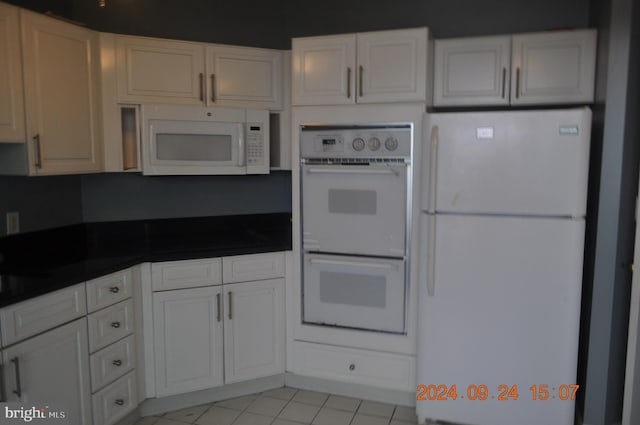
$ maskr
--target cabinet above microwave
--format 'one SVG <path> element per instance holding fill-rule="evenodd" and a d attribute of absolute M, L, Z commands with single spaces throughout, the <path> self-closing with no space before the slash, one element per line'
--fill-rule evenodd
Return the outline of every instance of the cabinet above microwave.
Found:
<path fill-rule="evenodd" d="M 199 174 L 214 175 L 237 174 L 269 174 L 269 112 L 263 110 L 157 105 L 143 105 L 141 114 L 142 126 L 142 170 L 144 175 L 192 175 Z"/>

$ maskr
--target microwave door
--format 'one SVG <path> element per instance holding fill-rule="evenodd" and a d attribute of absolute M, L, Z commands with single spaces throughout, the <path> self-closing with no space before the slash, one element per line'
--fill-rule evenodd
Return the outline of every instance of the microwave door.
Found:
<path fill-rule="evenodd" d="M 242 124 L 234 123 L 158 120 L 150 120 L 149 129 L 147 156 L 145 160 L 144 174 L 246 174 L 244 130 Z"/>

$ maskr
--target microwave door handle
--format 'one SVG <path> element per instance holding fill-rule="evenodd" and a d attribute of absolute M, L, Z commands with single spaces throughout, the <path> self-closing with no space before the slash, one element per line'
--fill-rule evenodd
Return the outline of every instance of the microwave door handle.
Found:
<path fill-rule="evenodd" d="M 246 149 L 244 137 L 244 133 L 242 125 L 238 125 L 238 136 L 239 134 L 238 143 L 238 161 L 237 165 L 242 167 L 245 166 L 246 154 Z"/>
<path fill-rule="evenodd" d="M 397 269 L 397 265 L 382 263 L 373 263 L 355 262 L 335 260 L 319 259 L 315 258 L 308 261 L 312 264 L 331 265 L 354 267 L 372 268 L 379 269 Z"/>

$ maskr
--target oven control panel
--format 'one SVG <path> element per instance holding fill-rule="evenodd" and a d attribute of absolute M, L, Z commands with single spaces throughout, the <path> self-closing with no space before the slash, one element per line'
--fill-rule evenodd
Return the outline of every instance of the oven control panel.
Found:
<path fill-rule="evenodd" d="M 382 158 L 411 158 L 412 129 L 411 125 L 381 125 L 379 126 L 303 126 L 301 130 L 300 149 L 302 158 Z"/>

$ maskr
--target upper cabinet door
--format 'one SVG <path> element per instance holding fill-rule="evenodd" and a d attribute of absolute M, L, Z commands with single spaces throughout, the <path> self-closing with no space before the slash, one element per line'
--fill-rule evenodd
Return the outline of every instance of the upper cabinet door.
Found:
<path fill-rule="evenodd" d="M 428 32 L 427 28 L 415 28 L 417 29 L 363 33 L 357 35 L 357 86 L 356 95 L 359 103 L 370 103 L 412 101 L 425 101 L 427 96 L 427 46 Z"/>
<path fill-rule="evenodd" d="M 513 48 L 511 104 L 587 103 L 593 102 L 597 35 L 595 30 L 568 31 L 514 35 L 512 39 Z"/>
<path fill-rule="evenodd" d="M 95 172 L 101 170 L 101 141 L 98 37 L 96 32 L 21 9 L 26 110 L 28 118 L 28 136 L 31 174 L 57 174 Z"/>
<path fill-rule="evenodd" d="M 355 59 L 356 35 L 330 36 L 312 37 L 293 39 L 292 44 L 292 105 L 321 105 L 354 104 L 356 99 L 355 84 Z"/>
<path fill-rule="evenodd" d="M 497 36 L 495 37 L 480 37 L 436 40 L 435 45 L 434 93 L 434 106 L 485 105 L 509 105 L 509 86 L 511 59 L 511 36 Z"/>
<path fill-rule="evenodd" d="M 282 109 L 282 53 L 274 50 L 241 47 L 207 46 L 208 94 L 208 103 L 224 106 L 245 106 L 250 105 L 257 108 Z"/>
<path fill-rule="evenodd" d="M 19 31 L 19 19 L 18 8 L 0 2 L 0 142 L 25 142 L 25 126 L 23 88 Z"/>
<path fill-rule="evenodd" d="M 117 73 L 119 102 L 141 102 L 148 103 L 152 102 L 201 105 L 205 104 L 206 92 L 205 69 L 205 49 L 204 44 L 138 37 L 118 36 L 116 41 L 117 57 Z"/>

